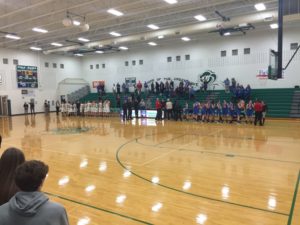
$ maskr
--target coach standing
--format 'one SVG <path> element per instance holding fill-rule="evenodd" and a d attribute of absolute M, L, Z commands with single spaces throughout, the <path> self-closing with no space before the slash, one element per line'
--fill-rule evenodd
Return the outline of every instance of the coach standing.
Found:
<path fill-rule="evenodd" d="M 254 102 L 255 118 L 254 124 L 256 127 L 257 121 L 259 121 L 260 126 L 263 126 L 262 121 L 262 116 L 263 106 L 260 100 L 256 100 L 255 104 Z"/>

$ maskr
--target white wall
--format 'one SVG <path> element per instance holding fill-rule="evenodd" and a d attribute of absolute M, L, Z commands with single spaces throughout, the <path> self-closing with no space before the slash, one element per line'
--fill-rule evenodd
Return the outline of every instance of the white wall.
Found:
<path fill-rule="evenodd" d="M 103 55 L 95 55 L 83 58 L 82 69 L 85 79 L 91 83 L 94 80 L 105 80 L 108 91 L 111 91 L 112 84 L 118 82 L 123 83 L 125 77 L 135 77 L 139 80 L 143 81 L 155 78 L 174 77 L 186 78 L 192 81 L 197 81 L 200 74 L 209 69 L 215 71 L 220 82 L 228 78 L 235 77 L 237 81 L 243 84 L 249 84 L 254 88 L 275 88 L 294 87 L 295 84 L 300 84 L 300 77 L 297 71 L 300 71 L 300 51 L 286 72 L 285 70 L 284 79 L 276 81 L 269 80 L 262 82 L 256 77 L 261 69 L 267 69 L 269 62 L 269 49 L 273 49 L 277 50 L 277 31 L 268 30 L 264 32 L 260 31 L 251 31 L 244 36 L 220 37 L 217 35 L 209 40 L 185 42 L 178 42 L 177 46 L 171 45 L 165 45 L 153 47 L 145 45 L 145 48 L 141 50 L 130 50 L 125 52 Z M 284 31 L 284 66 L 293 53 L 290 49 L 290 43 L 295 42 L 300 43 L 300 30 L 296 28 L 290 28 Z M 251 48 L 251 55 L 243 55 L 244 48 Z M 239 56 L 232 56 L 232 49 L 239 49 Z M 220 50 L 227 50 L 227 57 L 220 57 Z M 190 54 L 191 61 L 185 61 L 184 56 Z M 181 55 L 181 61 L 176 63 L 175 56 Z M 144 59 L 144 65 L 138 65 L 138 59 Z M 167 63 L 167 57 L 172 56 L 172 63 Z M 132 66 L 132 60 L 136 60 L 137 66 Z M 102 63 L 106 63 L 106 69 L 101 68 Z M 100 69 L 95 69 L 95 64 L 100 64 Z M 125 61 L 129 61 L 129 66 L 125 67 Z M 93 70 L 90 69 L 90 65 L 94 66 Z"/>
<path fill-rule="evenodd" d="M 34 98 L 36 102 L 36 112 L 44 111 L 43 104 L 45 100 L 52 101 L 58 99 L 57 92 L 57 84 L 62 80 L 66 78 L 81 78 L 81 59 L 73 57 L 67 57 L 51 55 L 43 55 L 42 53 L 29 51 L 20 51 L 4 49 L 0 49 L 0 73 L 2 76 L 3 82 L 0 86 L 0 95 L 8 95 L 8 99 L 10 99 L 12 104 L 12 114 L 19 114 L 24 112 L 23 106 L 24 102 Z M 21 95 L 21 89 L 17 87 L 16 74 L 16 67 L 13 63 L 13 59 L 18 59 L 19 65 L 34 66 L 38 66 L 38 77 L 39 87 L 36 89 L 28 89 L 30 93 L 29 95 Z M 8 58 L 10 64 L 3 64 L 2 59 L 4 58 Z M 45 62 L 49 62 L 49 68 L 45 68 Z M 53 63 L 57 63 L 57 68 L 53 68 Z M 60 64 L 64 64 L 64 69 L 60 69 Z M 51 111 L 55 107 L 51 105 Z"/>

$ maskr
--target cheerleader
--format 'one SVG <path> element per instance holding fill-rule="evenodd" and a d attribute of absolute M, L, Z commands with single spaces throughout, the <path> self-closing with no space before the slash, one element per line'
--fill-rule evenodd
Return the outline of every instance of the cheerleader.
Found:
<path fill-rule="evenodd" d="M 216 105 L 215 110 L 215 114 L 217 117 L 218 118 L 218 122 L 222 122 L 222 106 L 220 102 L 220 100 Z"/>
<path fill-rule="evenodd" d="M 245 102 L 242 100 L 240 100 L 237 105 L 237 122 L 240 123 L 242 118 L 245 118 Z"/>
<path fill-rule="evenodd" d="M 225 120 L 226 124 L 229 120 L 229 110 L 228 105 L 226 101 L 227 100 L 224 100 L 222 106 L 222 118 L 224 122 Z"/>
<path fill-rule="evenodd" d="M 199 117 L 198 119 L 199 111 L 199 102 L 195 102 L 193 105 L 193 119 L 197 121 L 198 121 Z"/>
<path fill-rule="evenodd" d="M 204 121 L 207 120 L 207 104 L 203 103 L 202 106 L 201 111 L 202 119 L 201 117 L 202 122 L 206 122 Z"/>

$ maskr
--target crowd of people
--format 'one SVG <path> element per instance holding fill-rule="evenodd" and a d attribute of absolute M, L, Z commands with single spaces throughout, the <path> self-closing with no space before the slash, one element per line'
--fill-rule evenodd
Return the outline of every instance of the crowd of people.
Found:
<path fill-rule="evenodd" d="M 0 224 L 11 225 L 23 224 L 38 225 L 44 224 L 53 225 L 68 225 L 69 223 L 67 214 L 65 209 L 61 204 L 50 201 L 48 197 L 41 191 L 49 169 L 47 165 L 41 161 L 31 160 L 26 161 L 24 153 L 20 150 L 16 148 L 8 148 L 3 153 L 0 159 L 0 184 L 1 182 L 0 191 Z"/>
<path fill-rule="evenodd" d="M 239 100 L 237 104 L 230 102 L 225 101 L 221 102 L 208 101 L 204 102 L 195 101 L 191 108 L 187 101 L 183 107 L 176 101 L 172 102 L 169 98 L 167 101 L 156 99 L 155 105 L 157 112 L 156 120 L 160 120 L 165 119 L 169 120 L 171 119 L 178 120 L 182 120 L 182 118 L 186 120 L 193 120 L 203 122 L 210 122 L 231 123 L 235 122 L 240 123 L 243 121 L 246 123 L 257 125 L 258 122 L 260 126 L 264 126 L 266 115 L 268 108 L 267 104 L 263 101 L 257 100 L 253 103 L 251 99 L 247 103 L 243 100 Z"/>

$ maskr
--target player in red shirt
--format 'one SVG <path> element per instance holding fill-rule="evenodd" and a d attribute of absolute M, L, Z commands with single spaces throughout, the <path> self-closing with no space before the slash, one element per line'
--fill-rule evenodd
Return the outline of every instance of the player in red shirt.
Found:
<path fill-rule="evenodd" d="M 254 102 L 255 118 L 254 124 L 256 127 L 257 121 L 259 121 L 260 126 L 263 126 L 262 120 L 262 116 L 263 106 L 260 100 L 256 100 L 255 104 Z"/>

